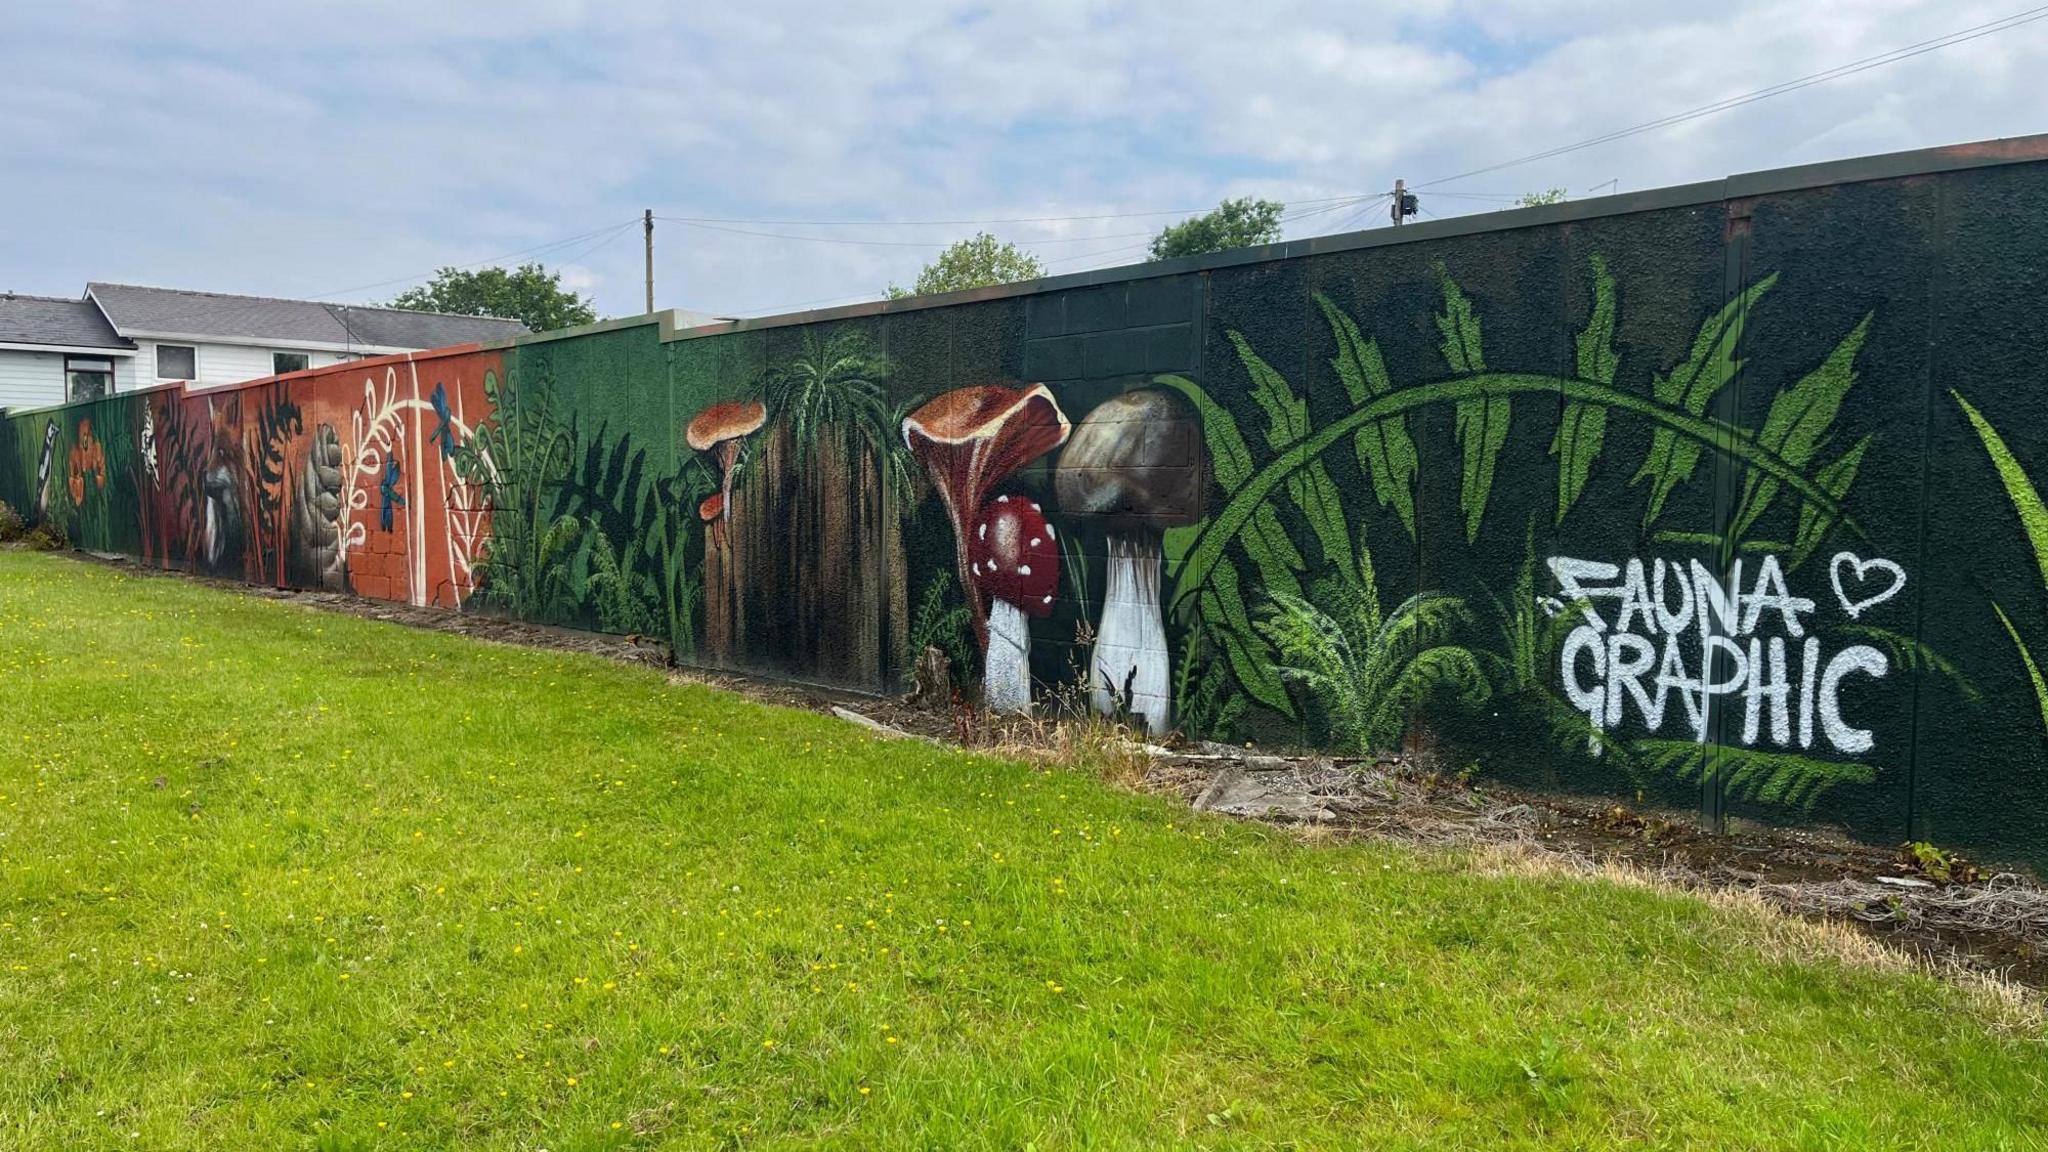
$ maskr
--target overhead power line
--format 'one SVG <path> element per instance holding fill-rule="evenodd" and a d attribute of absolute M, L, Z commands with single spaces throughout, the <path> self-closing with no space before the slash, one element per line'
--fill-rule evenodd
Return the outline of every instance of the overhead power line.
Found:
<path fill-rule="evenodd" d="M 1670 127 L 1806 88 L 2005 31 L 2048 18 L 2048 4 L 2015 13 L 2009 16 L 1937 37 L 1681 112 L 1573 143 L 1414 185 L 1415 188 L 1426 188 L 1547 159 L 1654 130 Z"/>

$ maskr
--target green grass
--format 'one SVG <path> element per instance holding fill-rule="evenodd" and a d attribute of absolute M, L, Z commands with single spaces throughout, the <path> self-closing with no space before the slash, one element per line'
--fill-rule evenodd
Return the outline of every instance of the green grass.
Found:
<path fill-rule="evenodd" d="M 1787 947 L 1758 915 L 1594 880 L 1482 876 L 1452 857 L 1371 845 L 1310 845 L 1056 772 L 867 736 L 829 717 L 771 709 L 641 669 L 418 632 L 57 558 L 7 552 L 0 572 L 0 1147 L 12 1149 L 845 1147 L 894 1148 L 2037 1147 L 2048 1126 L 2048 1048 L 2027 1027 L 2000 1026 L 1956 987 Z"/>

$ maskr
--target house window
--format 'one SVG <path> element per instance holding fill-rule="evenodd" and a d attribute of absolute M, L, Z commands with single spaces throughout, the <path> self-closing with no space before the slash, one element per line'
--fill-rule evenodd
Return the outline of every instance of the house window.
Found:
<path fill-rule="evenodd" d="M 65 356 L 66 401 L 76 401 L 96 399 L 112 394 L 114 390 L 114 372 L 112 359 Z"/>
<path fill-rule="evenodd" d="M 196 380 L 196 347 L 189 346 L 158 344 L 155 351 L 156 363 L 156 377 L 161 380 Z"/>
<path fill-rule="evenodd" d="M 309 366 L 309 357 L 306 353 L 283 352 L 272 352 L 273 374 L 279 375 L 306 370 Z"/>

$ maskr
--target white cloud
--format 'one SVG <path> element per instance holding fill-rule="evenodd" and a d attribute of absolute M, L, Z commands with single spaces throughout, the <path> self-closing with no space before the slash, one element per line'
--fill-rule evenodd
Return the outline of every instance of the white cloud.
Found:
<path fill-rule="evenodd" d="M 1584 0 L 1429 0 L 1401 5 L 1193 0 L 1173 5 L 945 0 L 867 6 L 772 0 L 740 6 L 631 2 L 331 3 L 279 6 L 252 20 L 243 4 L 92 1 L 12 12 L 0 69 L 9 79 L 6 150 L 0 152 L 0 265 L 22 290 L 72 292 L 87 278 L 122 278 L 227 290 L 317 293 L 481 259 L 634 218 L 644 205 L 668 215 L 817 219 L 944 219 L 1087 214 L 1198 207 L 1238 193 L 1302 200 L 1414 184 L 1615 129 L 2004 15 L 1992 4 L 1833 0 L 1792 6 L 1740 0 L 1719 8 Z M 2043 100 L 2046 21 L 1697 122 L 1452 185 L 1463 192 L 1503 192 L 1619 181 L 1625 191 L 1819 159 L 2027 132 Z M 804 243 L 660 224 L 659 300 L 719 312 L 805 304 L 878 291 L 971 227 L 742 227 L 933 247 Z M 1137 255 L 1158 217 L 993 226 L 1064 270 Z M 550 251 L 615 314 L 640 307 L 639 244 L 633 232 Z M 1360 216 L 1348 207 L 1302 220 L 1319 229 Z M 1425 204 L 1447 215 L 1484 202 L 1441 197 Z"/>

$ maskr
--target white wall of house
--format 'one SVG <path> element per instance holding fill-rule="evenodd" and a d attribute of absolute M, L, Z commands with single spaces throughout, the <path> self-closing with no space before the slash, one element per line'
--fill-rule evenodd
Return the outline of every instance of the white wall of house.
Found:
<path fill-rule="evenodd" d="M 64 368 L 66 353 L 0 348 L 0 407 L 21 408 L 50 406 L 64 402 L 66 395 Z M 136 376 L 137 361 L 133 354 L 116 354 L 100 351 L 82 351 L 72 354 L 100 356 L 112 359 L 115 372 L 115 392 L 131 391 L 138 386 Z"/>
<path fill-rule="evenodd" d="M 138 339 L 136 352 L 79 351 L 72 354 L 112 358 L 115 370 L 114 389 L 119 394 L 172 381 L 157 376 L 156 344 L 173 343 L 196 348 L 196 387 L 216 387 L 274 375 L 272 352 L 294 352 L 306 354 L 313 369 L 360 358 L 364 355 L 314 348 Z M 51 406 L 65 402 L 64 352 L 0 348 L 0 407 L 23 408 Z"/>
<path fill-rule="evenodd" d="M 202 387 L 220 386 L 273 375 L 273 352 L 293 352 L 308 355 L 310 367 L 322 367 L 358 357 L 339 352 L 286 345 L 247 345 L 194 341 L 158 340 L 136 337 L 138 371 L 146 387 L 176 379 L 157 376 L 157 344 L 173 344 L 196 348 L 195 385 Z"/>

